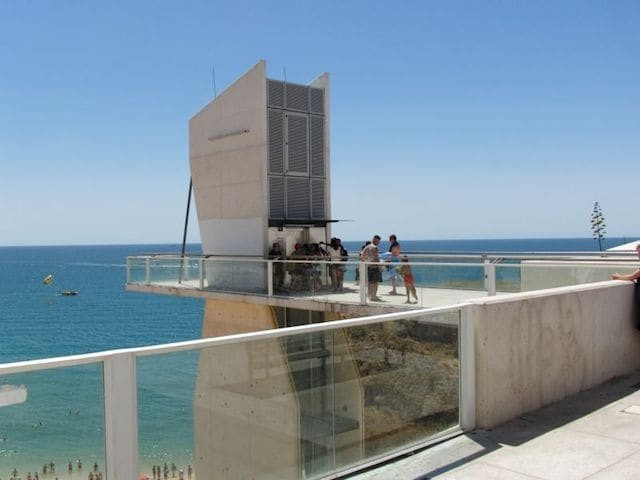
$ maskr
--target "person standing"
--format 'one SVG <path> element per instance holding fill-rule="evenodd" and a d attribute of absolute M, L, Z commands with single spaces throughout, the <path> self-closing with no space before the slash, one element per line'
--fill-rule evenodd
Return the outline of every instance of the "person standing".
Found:
<path fill-rule="evenodd" d="M 332 238 L 329 244 L 325 244 L 325 249 L 330 259 L 329 272 L 331 283 L 332 291 L 336 292 L 342 289 L 344 270 L 344 266 L 339 263 L 342 261 L 342 251 L 340 239 L 336 238 Z"/>
<path fill-rule="evenodd" d="M 377 295 L 378 285 L 381 280 L 381 273 L 379 264 L 379 252 L 378 248 L 381 238 L 379 235 L 375 235 L 373 238 L 371 243 L 365 247 L 362 251 L 360 260 L 363 262 L 367 262 L 367 288 L 368 298 L 372 301 L 382 301 Z"/>
<path fill-rule="evenodd" d="M 390 246 L 389 251 L 392 257 L 398 257 L 400 250 L 400 245 L 395 234 L 391 234 L 389 237 Z M 396 275 L 391 275 L 390 279 L 392 288 L 390 295 L 399 295 L 397 291 L 397 282 Z"/>
<path fill-rule="evenodd" d="M 415 301 L 414 303 L 418 303 L 418 299 L 415 287 L 414 279 L 408 257 L 404 255 L 401 260 L 401 265 L 399 268 L 406 290 L 407 301 L 404 303 L 411 304 L 410 294 L 414 296 Z"/>
<path fill-rule="evenodd" d="M 394 247 L 398 247 L 399 249 L 400 245 L 398 241 L 397 242 L 397 237 L 395 234 L 391 234 L 389 237 L 389 244 L 390 242 L 389 252 L 392 252 L 392 250 Z"/>

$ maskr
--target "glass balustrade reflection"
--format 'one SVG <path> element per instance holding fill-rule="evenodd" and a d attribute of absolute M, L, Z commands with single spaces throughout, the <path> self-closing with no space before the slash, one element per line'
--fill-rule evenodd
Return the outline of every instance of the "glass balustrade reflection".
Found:
<path fill-rule="evenodd" d="M 141 476 L 146 475 L 150 478 L 164 478 L 165 469 L 169 478 L 178 478 L 181 469 L 185 480 L 190 470 L 193 476 L 194 460 L 194 439 L 193 434 L 194 420 L 193 411 L 195 386 L 199 352 L 195 350 L 186 352 L 149 357 L 141 357 L 137 359 L 138 430 L 139 434 L 139 464 Z"/>
<path fill-rule="evenodd" d="M 129 283 L 136 284 L 145 284 L 147 281 L 147 259 L 143 257 L 128 257 L 127 260 L 128 275 L 128 279 Z"/>
<path fill-rule="evenodd" d="M 152 478 L 154 466 L 162 472 L 166 463 L 170 477 L 174 464 L 178 477 L 181 469 L 185 479 L 190 471 L 196 478 L 318 478 L 423 443 L 458 424 L 459 384 L 458 325 L 459 311 L 343 329 L 321 331 L 205 348 L 201 350 L 138 358 L 138 394 L 141 470 Z"/>
<path fill-rule="evenodd" d="M 178 257 L 170 257 L 159 256 L 151 258 L 151 277 L 150 279 L 152 284 L 176 285 L 183 276 L 185 263 L 184 260 Z"/>
<path fill-rule="evenodd" d="M 457 425 L 459 421 L 459 380 L 460 376 L 458 335 L 459 311 L 411 320 L 402 320 L 346 329 L 344 334 L 356 384 L 352 386 L 362 401 L 359 414 L 360 430 L 359 446 L 363 460 L 368 461 L 424 441 L 430 437 Z M 346 440 L 342 446 L 336 444 L 336 458 L 341 450 L 348 452 L 354 445 Z M 346 355 L 335 355 L 336 362 L 347 359 Z M 431 324 L 429 320 L 436 320 L 448 325 Z M 336 381 L 335 390 L 339 390 L 342 382 Z M 338 412 L 344 409 L 338 404 Z M 348 381 L 344 386 L 349 387 Z"/>
<path fill-rule="evenodd" d="M 331 274 L 336 271 L 337 267 L 330 265 L 330 262 L 314 260 L 294 260 L 290 260 L 281 262 L 284 268 L 278 273 L 282 276 L 282 282 L 278 281 L 280 288 L 276 289 L 276 285 L 274 282 L 274 291 L 290 295 L 311 295 L 318 294 L 329 291 L 332 285 Z"/>
<path fill-rule="evenodd" d="M 495 270 L 496 292 L 499 293 L 515 293 L 521 291 L 521 267 L 520 260 L 514 259 L 506 259 L 495 265 Z"/>
<path fill-rule="evenodd" d="M 192 288 L 200 288 L 200 271 L 202 263 L 203 263 L 199 257 L 192 257 L 186 256 L 179 260 L 179 266 L 178 281 L 181 285 Z"/>
<path fill-rule="evenodd" d="M 435 262 L 424 265 L 415 262 L 411 267 L 416 285 L 422 288 L 429 288 L 484 291 L 484 267 L 476 261 L 467 265 L 460 263 Z"/>
<path fill-rule="evenodd" d="M 260 260 L 228 259 L 230 260 L 206 258 L 203 262 L 203 287 L 210 290 L 237 293 L 243 293 L 266 294 L 268 289 L 267 282 L 267 261 Z"/>
<path fill-rule="evenodd" d="M 568 260 L 523 260 L 521 264 L 521 291 L 529 291 L 597 282 L 610 280 L 613 273 L 623 271 L 632 271 L 638 267 L 635 263 L 620 263 L 612 262 L 608 263 L 595 261 L 584 261 L 580 262 Z"/>
<path fill-rule="evenodd" d="M 102 363 L 7 375 L 0 375 L 0 479 L 18 478 L 27 479 L 30 472 L 32 479 L 37 472 L 41 478 L 85 479 L 90 471 L 101 472 L 104 478 L 105 471 L 104 442 L 104 404 Z"/>

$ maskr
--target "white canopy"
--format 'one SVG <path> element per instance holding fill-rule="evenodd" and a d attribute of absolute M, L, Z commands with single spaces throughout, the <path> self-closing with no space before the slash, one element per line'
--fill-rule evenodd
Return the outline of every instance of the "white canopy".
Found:
<path fill-rule="evenodd" d="M 634 252 L 637 246 L 640 242 L 640 240 L 636 240 L 636 241 L 631 242 L 621 245 L 607 249 L 607 251 L 613 251 L 622 252 L 627 251 Z"/>

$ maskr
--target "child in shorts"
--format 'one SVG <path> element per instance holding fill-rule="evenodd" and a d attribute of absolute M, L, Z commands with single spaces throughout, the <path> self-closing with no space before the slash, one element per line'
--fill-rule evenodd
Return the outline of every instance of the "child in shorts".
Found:
<path fill-rule="evenodd" d="M 401 258 L 401 266 L 397 268 L 399 268 L 399 272 L 403 279 L 404 284 L 406 289 L 407 301 L 404 303 L 410 304 L 414 303 L 418 303 L 417 300 L 418 300 L 414 282 L 414 278 L 412 273 L 411 266 L 408 264 L 409 260 L 406 255 Z M 410 298 L 410 294 L 414 296 L 415 302 L 411 302 Z"/>

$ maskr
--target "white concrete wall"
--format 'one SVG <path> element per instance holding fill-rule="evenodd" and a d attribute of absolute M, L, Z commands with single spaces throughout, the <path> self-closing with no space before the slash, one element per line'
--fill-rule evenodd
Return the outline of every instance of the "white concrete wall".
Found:
<path fill-rule="evenodd" d="M 481 428 L 491 428 L 524 413 L 604 382 L 613 377 L 629 373 L 640 368 L 640 334 L 632 325 L 632 309 L 633 285 L 628 282 L 610 281 L 595 284 L 567 287 L 474 300 L 472 308 L 475 326 L 476 356 L 476 404 L 477 426 Z"/>
<path fill-rule="evenodd" d="M 267 149 L 266 98 L 266 65 L 262 60 L 192 118 L 189 127 L 190 163 L 196 206 L 204 253 L 220 255 L 264 255 L 266 246 L 267 213 L 265 185 Z"/>
<path fill-rule="evenodd" d="M 330 78 L 328 73 L 323 73 L 311 82 L 310 86 L 324 89 L 324 102 L 325 124 L 324 134 L 325 150 L 325 176 L 326 180 L 325 215 L 326 219 L 332 219 L 331 200 L 331 172 L 330 149 L 330 106 L 329 102 L 330 96 Z M 327 223 L 322 234 L 317 234 L 317 236 L 323 236 L 329 239 L 332 237 L 332 223 Z M 316 239 L 312 241 L 320 241 Z"/>

